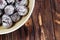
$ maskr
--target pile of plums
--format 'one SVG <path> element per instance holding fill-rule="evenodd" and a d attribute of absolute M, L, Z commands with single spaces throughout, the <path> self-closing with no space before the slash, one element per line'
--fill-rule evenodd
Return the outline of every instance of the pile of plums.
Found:
<path fill-rule="evenodd" d="M 10 28 L 14 23 L 18 22 L 21 18 L 22 17 L 26 15 L 27 15 L 28 11 L 28 0 L 0 0 L 0 25 L 2 25 L 4 29 L 5 28 Z"/>

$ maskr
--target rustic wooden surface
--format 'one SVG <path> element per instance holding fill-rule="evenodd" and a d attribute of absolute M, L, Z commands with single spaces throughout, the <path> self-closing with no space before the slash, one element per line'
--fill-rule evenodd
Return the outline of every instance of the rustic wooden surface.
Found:
<path fill-rule="evenodd" d="M 8 34 L 2 35 L 0 35 L 0 40 L 60 40 L 60 0 L 36 0 L 35 7 L 32 15 L 28 21 L 19 29 L 14 32 Z"/>

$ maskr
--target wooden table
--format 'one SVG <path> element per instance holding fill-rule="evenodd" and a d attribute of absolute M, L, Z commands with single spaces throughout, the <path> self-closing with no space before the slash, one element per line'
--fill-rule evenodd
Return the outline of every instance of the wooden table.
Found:
<path fill-rule="evenodd" d="M 59 15 L 60 11 L 60 0 L 36 0 L 35 7 L 32 15 L 28 21 L 19 29 L 14 32 L 8 34 L 2 35 L 0 35 L 0 40 L 60 40 L 60 13 Z"/>

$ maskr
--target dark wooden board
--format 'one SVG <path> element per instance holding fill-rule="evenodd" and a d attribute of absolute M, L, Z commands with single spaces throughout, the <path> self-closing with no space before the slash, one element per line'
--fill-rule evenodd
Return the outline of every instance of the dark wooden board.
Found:
<path fill-rule="evenodd" d="M 0 40 L 60 40 L 60 0 L 36 0 L 35 3 L 34 11 L 33 12 L 31 16 L 27 22 L 19 29 L 11 33 L 3 35 L 0 35 Z"/>

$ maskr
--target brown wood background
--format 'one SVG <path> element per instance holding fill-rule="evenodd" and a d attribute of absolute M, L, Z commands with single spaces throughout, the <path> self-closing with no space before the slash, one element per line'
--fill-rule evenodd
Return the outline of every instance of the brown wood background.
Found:
<path fill-rule="evenodd" d="M 60 0 L 36 0 L 35 7 L 32 15 L 28 21 L 19 29 L 14 32 L 8 34 L 2 35 L 0 35 L 0 40 L 60 40 Z"/>

